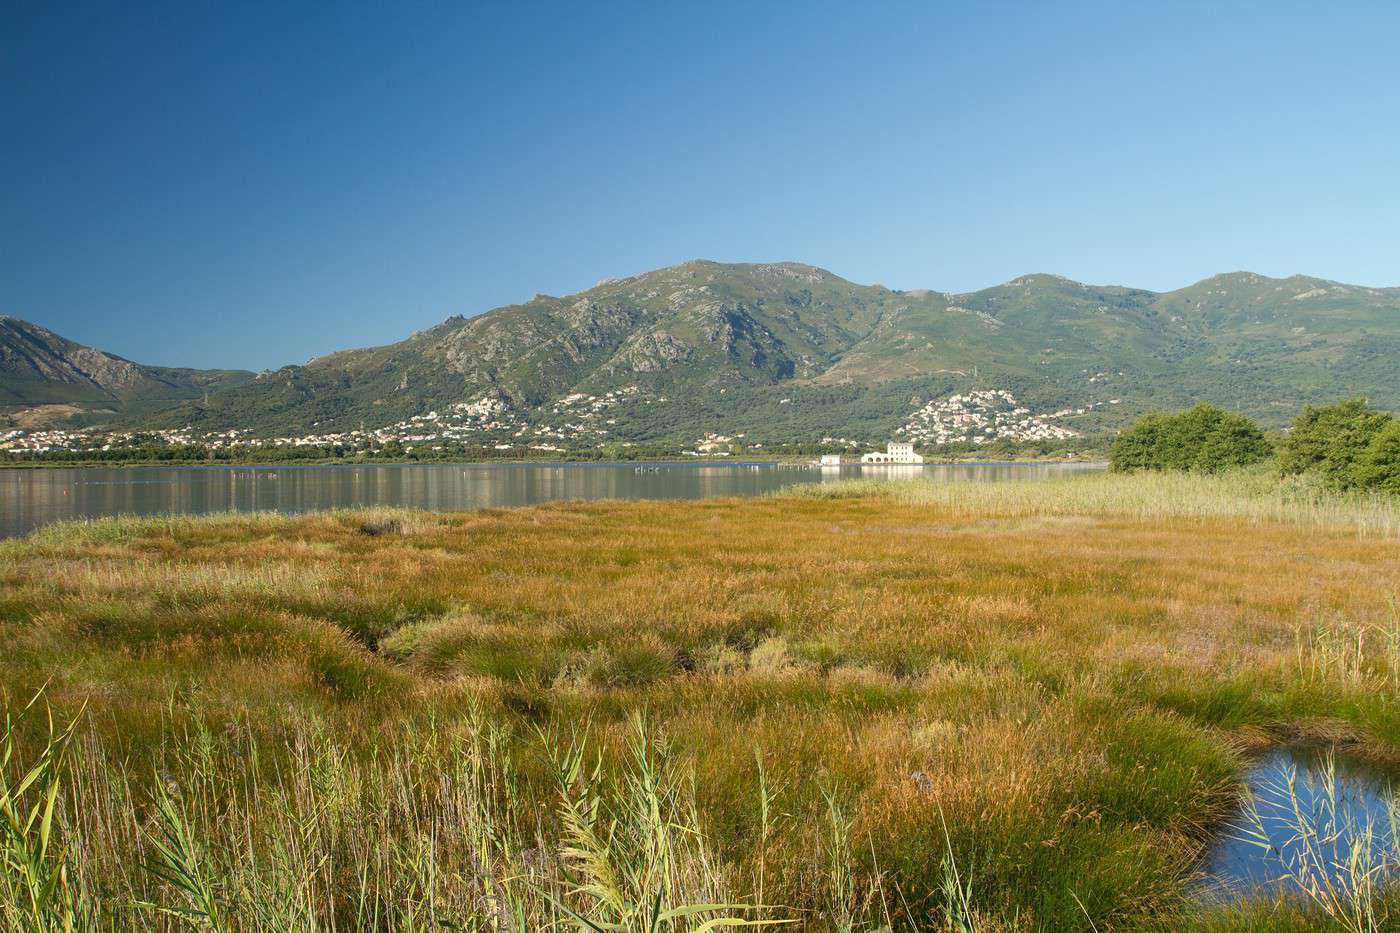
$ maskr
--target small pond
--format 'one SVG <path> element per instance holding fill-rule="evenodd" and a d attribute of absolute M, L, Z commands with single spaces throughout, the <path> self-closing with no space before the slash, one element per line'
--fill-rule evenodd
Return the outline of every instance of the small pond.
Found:
<path fill-rule="evenodd" d="M 1257 759 L 1245 776 L 1246 800 L 1205 853 L 1200 896 L 1203 901 L 1216 903 L 1258 896 L 1298 893 L 1309 880 L 1343 886 L 1350 885 L 1354 872 L 1388 874 L 1400 867 L 1392 778 L 1367 764 L 1323 748 L 1276 748 Z"/>

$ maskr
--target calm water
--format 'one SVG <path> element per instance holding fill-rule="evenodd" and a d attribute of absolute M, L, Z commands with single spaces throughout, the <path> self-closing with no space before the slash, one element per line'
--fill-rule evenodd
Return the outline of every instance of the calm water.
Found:
<path fill-rule="evenodd" d="M 872 476 L 899 478 L 926 477 L 947 482 L 1042 478 L 1101 467 L 1091 464 L 1027 464 L 989 463 L 909 467 L 825 468 L 763 464 L 686 462 L 654 464 L 421 464 L 366 466 L 242 467 L 151 467 L 0 470 L 0 537 L 14 537 L 53 521 L 125 514 L 199 514 L 223 511 L 296 511 L 381 505 L 447 510 L 524 505 L 555 500 L 616 498 L 671 499 L 760 495 L 788 485 Z"/>
<path fill-rule="evenodd" d="M 1299 890 L 1290 867 L 1308 861 L 1336 885 L 1346 886 L 1350 879 L 1349 863 L 1375 868 L 1383 875 L 1400 866 L 1400 850 L 1391 818 L 1392 792 L 1389 776 L 1363 763 L 1340 756 L 1329 757 L 1323 749 L 1275 749 L 1256 762 L 1244 779 L 1254 802 L 1254 815 L 1245 809 L 1226 825 L 1206 856 L 1201 897 L 1210 902 Z M 1299 825 L 1311 826 L 1312 844 L 1301 842 Z"/>

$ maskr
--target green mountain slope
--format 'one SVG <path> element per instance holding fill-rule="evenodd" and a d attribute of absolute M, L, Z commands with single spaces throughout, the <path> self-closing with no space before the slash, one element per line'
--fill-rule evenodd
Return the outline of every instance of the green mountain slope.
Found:
<path fill-rule="evenodd" d="M 1085 369 L 1100 370 L 1106 361 L 1143 370 L 1161 370 L 1172 356 L 1185 351 L 1183 339 L 1165 329 L 1151 305 L 1154 293 L 1126 289 L 1090 287 L 1051 275 L 1034 275 L 970 294 L 907 293 L 891 314 L 821 379 L 876 382 L 891 375 L 914 376 L 940 371 L 968 376 L 983 374 L 1058 381 L 1076 376 Z"/>
<path fill-rule="evenodd" d="M 472 318 L 454 318 L 395 345 L 337 353 L 258 377 L 253 382 L 177 412 L 195 426 L 281 426 L 289 430 L 343 428 L 357 423 L 380 424 L 491 393 L 518 409 L 533 409 L 566 394 L 637 385 L 659 394 L 708 395 L 726 390 L 812 379 L 828 369 L 878 321 L 893 292 L 854 285 L 827 272 L 800 264 L 736 265 L 696 262 L 626 279 L 610 281 L 568 299 L 545 296 Z"/>
<path fill-rule="evenodd" d="M 323 434 L 396 424 L 428 412 L 461 409 L 503 411 L 492 432 L 519 437 L 542 425 L 577 438 L 688 442 L 706 432 L 741 433 L 768 441 L 815 440 L 829 436 L 872 441 L 891 436 L 923 406 L 956 393 L 1005 389 L 1031 416 L 1054 416 L 1064 428 L 1085 434 L 1121 423 L 1142 410 L 1208 400 L 1282 425 L 1304 403 L 1362 393 L 1386 408 L 1400 405 L 1400 289 L 1372 289 L 1301 277 L 1274 279 L 1243 272 L 1218 276 L 1170 293 L 1083 284 L 1052 275 L 1029 275 L 977 292 L 900 291 L 854 284 L 824 270 L 796 263 L 726 264 L 698 261 L 613 281 L 565 298 L 545 296 L 469 318 L 457 317 L 389 346 L 344 351 L 252 378 L 233 378 L 207 393 L 191 390 L 196 377 L 163 377 L 188 399 L 147 418 L 145 424 L 215 429 L 248 428 L 265 435 Z M 64 383 L 64 391 L 91 391 L 82 381 Z"/>
<path fill-rule="evenodd" d="M 1218 387 L 1217 398 L 1268 418 L 1282 417 L 1310 401 L 1362 393 L 1384 407 L 1400 407 L 1400 289 L 1372 289 L 1301 276 L 1279 279 L 1243 272 L 1217 276 L 1162 296 L 1154 303 L 1176 329 L 1198 341 L 1202 348 L 1179 373 L 1181 378 L 1205 378 Z"/>

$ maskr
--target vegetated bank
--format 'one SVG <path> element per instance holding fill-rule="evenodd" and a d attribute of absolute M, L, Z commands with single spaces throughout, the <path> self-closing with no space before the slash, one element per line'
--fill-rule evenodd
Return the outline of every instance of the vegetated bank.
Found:
<path fill-rule="evenodd" d="M 0 875 L 6 922 L 22 922 L 27 878 L 53 881 L 50 917 L 90 916 L 103 925 L 182 930 L 192 921 L 227 930 L 337 928 L 513 930 L 566 927 L 697 930 L 709 919 L 795 920 L 801 929 L 1344 929 L 1343 920 L 1301 901 L 1205 909 L 1188 897 L 1196 858 L 1233 805 L 1249 748 L 1308 736 L 1343 743 L 1380 764 L 1400 762 L 1399 504 L 1394 497 L 1343 495 L 1257 467 L 1254 472 L 1099 474 L 1032 483 L 834 485 L 763 500 L 580 503 L 456 514 L 373 512 L 102 521 L 54 526 L 0 546 L 0 688 L 14 724 L 6 794 L 42 814 L 51 780 L 55 813 L 46 849 L 35 823 L 5 843 L 33 872 Z M 1395 889 L 1379 887 L 1366 902 L 1379 917 L 1400 918 Z M 74 732 L 49 746 L 44 703 Z M 37 762 L 37 781 L 18 791 L 18 774 Z"/>

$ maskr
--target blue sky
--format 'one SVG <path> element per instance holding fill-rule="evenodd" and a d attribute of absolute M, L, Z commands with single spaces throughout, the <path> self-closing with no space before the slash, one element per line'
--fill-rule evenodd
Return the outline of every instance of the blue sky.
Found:
<path fill-rule="evenodd" d="M 1400 285 L 1400 4 L 1293 3 L 635 4 L 65 4 L 0 1 L 0 310 L 145 363 L 268 368 L 341 348 L 389 342 L 444 319 L 698 257 L 732 261 L 802 260 L 863 283 L 969 291 L 1037 270 L 1094 282 L 1171 289 L 1221 271 L 1300 272 L 1369 285 Z"/>

